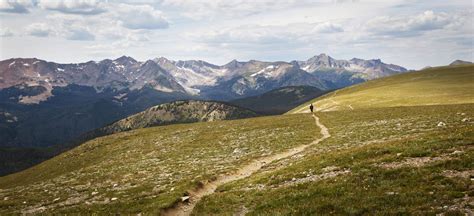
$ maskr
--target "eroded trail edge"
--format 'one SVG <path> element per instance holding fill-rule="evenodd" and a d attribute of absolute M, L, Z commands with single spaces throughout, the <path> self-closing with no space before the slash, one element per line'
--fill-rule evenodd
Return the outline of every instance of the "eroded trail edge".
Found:
<path fill-rule="evenodd" d="M 299 153 L 303 151 L 308 147 L 317 144 L 331 136 L 328 130 L 324 125 L 320 123 L 319 118 L 313 114 L 313 117 L 317 126 L 321 129 L 320 132 L 322 135 L 322 137 L 317 139 L 312 142 L 308 144 L 298 146 L 277 154 L 261 158 L 258 159 L 246 165 L 233 173 L 219 176 L 216 180 L 209 182 L 205 184 L 201 187 L 190 191 L 189 198 L 186 202 L 180 202 L 171 208 L 166 209 L 162 211 L 162 215 L 169 215 L 186 216 L 191 214 L 195 206 L 203 197 L 214 193 L 217 188 L 222 185 L 227 183 L 245 178 L 251 175 L 262 168 L 263 166 L 272 162 L 292 156 Z"/>

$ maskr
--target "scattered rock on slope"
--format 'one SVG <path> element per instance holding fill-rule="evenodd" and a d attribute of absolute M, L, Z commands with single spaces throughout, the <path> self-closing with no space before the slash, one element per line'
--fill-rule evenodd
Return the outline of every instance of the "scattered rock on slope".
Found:
<path fill-rule="evenodd" d="M 119 132 L 141 128 L 178 123 L 206 122 L 211 121 L 236 119 L 252 117 L 258 116 L 255 112 L 242 108 L 219 102 L 187 100 L 189 101 L 179 101 L 158 105 L 150 108 L 142 112 L 135 114 L 104 127 L 96 130 L 87 135 L 88 138 L 106 135 Z"/>

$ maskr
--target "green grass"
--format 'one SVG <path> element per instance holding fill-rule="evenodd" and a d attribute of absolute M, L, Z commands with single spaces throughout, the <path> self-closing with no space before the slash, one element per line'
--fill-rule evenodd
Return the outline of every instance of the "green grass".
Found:
<path fill-rule="evenodd" d="M 470 176 L 474 176 L 474 129 L 473 66 L 455 66 L 414 72 L 376 80 L 337 91 L 317 99 L 316 106 L 329 112 L 318 112 L 322 123 L 328 127 L 332 136 L 299 154 L 267 165 L 263 169 L 248 178 L 226 184 L 218 188 L 216 193 L 206 197 L 197 204 L 194 215 L 231 215 L 235 213 L 247 213 L 251 215 L 308 215 L 337 214 L 341 215 L 382 214 L 396 215 L 445 213 L 459 215 L 472 208 L 474 190 Z M 108 213 L 134 214 L 139 213 L 158 214 L 161 209 L 171 206 L 188 191 L 219 175 L 236 170 L 252 160 L 310 142 L 321 135 L 309 113 L 228 121 L 173 125 L 134 130 L 95 139 L 25 171 L 0 178 L 0 214 L 40 213 Z M 444 122 L 446 126 L 438 127 L 438 122 Z"/>
<path fill-rule="evenodd" d="M 443 173 L 448 170 L 458 173 L 465 171 L 474 173 L 474 126 L 472 120 L 468 122 L 462 120 L 473 116 L 474 104 L 462 105 L 405 107 L 364 110 L 328 112 L 319 113 L 322 123 L 328 127 L 333 136 L 308 151 L 301 156 L 268 165 L 263 171 L 248 178 L 221 186 L 216 193 L 203 199 L 195 208 L 194 215 L 229 215 L 240 212 L 244 209 L 250 215 L 311 215 L 334 214 L 342 215 L 381 214 L 433 214 L 445 212 L 461 215 L 465 209 L 472 209 L 472 199 L 474 195 L 471 178 L 447 177 Z M 417 168 L 409 165 L 391 169 L 379 166 L 383 164 L 392 164 L 416 159 L 437 157 L 445 159 L 423 164 Z M 350 170 L 348 173 L 323 179 L 304 182 L 298 184 L 292 183 L 308 177 L 331 173 L 328 166 L 337 171 Z M 463 203 L 464 197 L 469 197 L 471 204 Z M 446 122 L 446 127 L 436 126 L 441 121 Z"/>
<path fill-rule="evenodd" d="M 455 104 L 474 103 L 474 65 L 463 65 L 428 69 L 416 72 L 411 72 L 370 81 L 357 85 L 335 91 L 323 96 L 310 101 L 288 112 L 289 113 L 294 113 L 309 112 L 307 108 L 311 102 L 320 110 L 326 111 L 345 110 L 357 109 L 386 107 L 432 105 Z"/>
<path fill-rule="evenodd" d="M 81 145 L 74 149 L 22 172 L 0 178 L 0 214 L 26 212 L 44 207 L 46 212 L 67 213 L 105 212 L 110 213 L 137 213 L 142 212 L 157 213 L 162 209 L 172 205 L 179 198 L 202 182 L 209 180 L 218 175 L 235 170 L 249 161 L 262 156 L 276 153 L 298 145 L 309 143 L 318 136 L 313 120 L 304 115 L 295 116 L 279 116 L 207 123 L 183 124 L 134 130 L 95 139 Z"/>

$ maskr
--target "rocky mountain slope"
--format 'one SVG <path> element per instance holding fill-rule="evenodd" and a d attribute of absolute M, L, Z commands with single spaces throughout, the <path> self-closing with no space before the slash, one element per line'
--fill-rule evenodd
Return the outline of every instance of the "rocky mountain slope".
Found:
<path fill-rule="evenodd" d="M 178 101 L 154 106 L 143 111 L 96 130 L 95 130 L 87 135 L 95 137 L 116 133 L 119 132 L 148 127 L 178 123 L 207 122 L 221 120 L 226 120 L 246 118 L 258 116 L 255 112 L 242 108 L 219 102 L 188 100 L 186 101 Z"/>
<path fill-rule="evenodd" d="M 310 86 L 289 86 L 273 90 L 260 95 L 239 99 L 228 102 L 233 104 L 250 109 L 262 114 L 269 115 L 281 114 L 286 112 L 299 105 L 309 100 L 319 96 L 327 92 L 314 87 Z"/>
<path fill-rule="evenodd" d="M 383 63 L 380 59 L 366 60 L 355 58 L 348 60 L 337 60 L 325 54 L 321 54 L 311 58 L 306 61 L 300 61 L 296 62 L 302 70 L 306 71 L 324 80 L 330 81 L 339 88 L 373 79 L 392 75 L 405 72 L 408 70 L 398 65 Z"/>
<path fill-rule="evenodd" d="M 372 60 L 355 59 L 348 60 L 336 60 L 325 54 L 320 54 L 305 61 L 279 62 L 266 62 L 254 60 L 246 62 L 241 62 L 234 60 L 222 66 L 214 65 L 208 62 L 191 60 L 187 61 L 173 61 L 162 57 L 153 60 L 159 65 L 169 71 L 188 92 L 200 95 L 207 98 L 228 100 L 230 98 L 241 98 L 247 96 L 257 95 L 280 87 L 289 86 L 307 85 L 327 90 L 328 89 L 343 87 L 372 79 L 391 75 L 408 71 L 404 68 L 396 65 L 383 63 L 380 59 Z"/>

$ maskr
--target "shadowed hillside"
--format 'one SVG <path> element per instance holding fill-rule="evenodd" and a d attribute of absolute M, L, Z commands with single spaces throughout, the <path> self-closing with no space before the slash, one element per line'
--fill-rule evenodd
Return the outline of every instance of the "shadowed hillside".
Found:
<path fill-rule="evenodd" d="M 319 89 L 315 87 L 309 86 L 292 86 L 281 88 L 256 96 L 230 101 L 230 103 L 253 110 L 259 113 L 272 115 L 273 114 L 282 114 L 303 103 L 309 100 L 321 95 L 326 92 Z"/>

